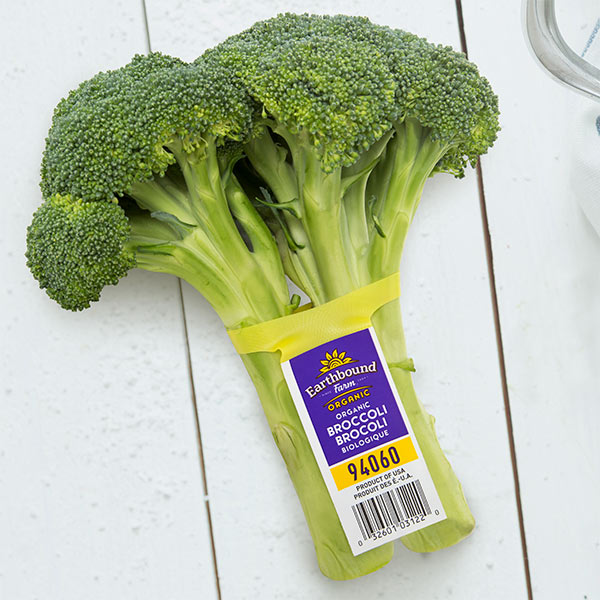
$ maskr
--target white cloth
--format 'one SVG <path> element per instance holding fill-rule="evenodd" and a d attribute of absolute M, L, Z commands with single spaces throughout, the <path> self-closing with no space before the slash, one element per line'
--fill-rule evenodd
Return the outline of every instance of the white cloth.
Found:
<path fill-rule="evenodd" d="M 600 103 L 592 99 L 581 97 L 574 110 L 574 141 L 573 164 L 571 172 L 571 186 L 576 198 L 587 217 L 596 230 L 600 235 Z M 600 19 L 598 19 L 590 37 L 582 54 L 583 58 L 592 65 L 600 68 Z"/>

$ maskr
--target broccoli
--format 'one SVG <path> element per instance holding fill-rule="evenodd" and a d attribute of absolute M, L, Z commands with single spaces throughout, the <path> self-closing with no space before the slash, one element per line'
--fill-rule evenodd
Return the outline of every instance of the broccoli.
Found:
<path fill-rule="evenodd" d="M 48 295 L 68 310 L 82 310 L 98 299 L 104 286 L 115 283 L 133 267 L 177 275 L 198 289 L 211 303 L 227 327 L 234 328 L 281 316 L 291 311 L 289 295 L 281 264 L 269 231 L 231 172 L 242 141 L 252 133 L 255 105 L 226 71 L 207 64 L 190 65 L 156 52 L 147 56 L 136 56 L 128 65 L 113 71 L 97 74 L 63 99 L 56 108 L 43 157 L 41 189 L 45 200 L 34 216 L 28 231 L 27 252 L 28 266 Z"/>
<path fill-rule="evenodd" d="M 292 314 L 299 300 L 288 291 L 286 275 L 318 306 L 397 271 L 405 239 L 426 179 L 437 171 L 461 176 L 494 141 L 498 128 L 497 100 L 484 77 L 462 55 L 405 32 L 378 26 L 363 18 L 286 14 L 258 24 L 220 44 L 190 64 L 159 53 L 136 57 L 125 67 L 93 76 L 57 105 L 42 161 L 42 201 L 27 232 L 27 263 L 42 288 L 65 309 L 80 311 L 99 299 L 103 286 L 116 284 L 132 267 L 167 273 L 183 278 L 206 297 L 228 329 L 240 328 Z M 309 526 L 322 572 L 333 579 L 350 579 L 378 569 L 392 559 L 392 543 L 353 556 L 283 376 L 279 353 L 257 352 L 241 356 L 257 390 L 268 421 L 297 492 Z M 414 394 L 397 301 L 379 308 L 372 321 L 449 519 L 402 538 L 410 549 L 428 552 L 458 542 L 475 526 L 459 483 L 440 448 L 430 418 Z"/>
<path fill-rule="evenodd" d="M 227 70 L 214 63 L 185 64 L 177 59 L 156 53 L 134 57 L 130 64 L 87 80 L 57 105 L 42 161 L 42 189 L 44 200 L 27 231 L 27 264 L 42 288 L 65 309 L 80 311 L 99 299 L 103 286 L 115 284 L 133 267 L 175 275 L 189 282 L 209 301 L 229 330 L 291 314 L 299 299 L 290 297 L 277 246 L 268 228 L 231 170 L 242 155 L 243 142 L 255 135 L 259 108 Z M 306 512 L 323 573 L 338 579 L 356 577 L 385 565 L 393 554 L 390 546 L 353 557 L 285 384 L 277 354 L 264 352 L 243 357 L 257 387 L 274 436 L 284 456 Z"/>
<path fill-rule="evenodd" d="M 472 63 L 449 47 L 434 45 L 412 34 L 372 24 L 367 18 L 286 14 L 254 25 L 249 30 L 230 38 L 196 61 L 216 63 L 234 72 L 251 97 L 262 106 L 262 116 L 255 126 L 263 132 L 245 142 L 245 157 L 233 169 L 242 185 L 249 191 L 277 239 L 287 275 L 319 305 L 398 271 L 403 246 L 427 179 L 440 171 L 460 177 L 494 142 L 499 129 L 497 97 Z M 433 551 L 455 543 L 473 531 L 474 522 L 457 479 L 439 446 L 431 418 L 419 401 L 413 388 L 398 302 L 382 306 L 372 321 L 448 517 L 446 520 L 401 538 L 405 545 L 416 552 Z"/>

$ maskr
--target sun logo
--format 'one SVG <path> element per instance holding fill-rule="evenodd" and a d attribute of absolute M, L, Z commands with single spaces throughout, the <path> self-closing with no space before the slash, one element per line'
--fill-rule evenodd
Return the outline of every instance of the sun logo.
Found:
<path fill-rule="evenodd" d="M 323 366 L 320 370 L 320 376 L 342 365 L 350 363 L 355 362 L 351 357 L 346 356 L 346 352 L 342 352 L 338 354 L 337 348 L 330 353 L 326 352 L 325 359 L 320 361 Z"/>

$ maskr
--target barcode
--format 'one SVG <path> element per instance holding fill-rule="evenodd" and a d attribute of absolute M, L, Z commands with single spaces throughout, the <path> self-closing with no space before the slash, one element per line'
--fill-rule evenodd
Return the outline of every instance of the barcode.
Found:
<path fill-rule="evenodd" d="M 411 482 L 385 492 L 353 505 L 352 509 L 364 540 L 371 538 L 375 533 L 391 526 L 396 526 L 400 523 L 412 517 L 431 515 L 431 509 L 419 480 Z"/>

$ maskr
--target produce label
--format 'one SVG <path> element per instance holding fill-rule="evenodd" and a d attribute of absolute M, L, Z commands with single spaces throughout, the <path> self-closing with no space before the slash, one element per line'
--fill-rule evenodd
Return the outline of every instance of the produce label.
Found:
<path fill-rule="evenodd" d="M 442 505 L 415 438 L 373 329 L 369 328 L 330 341 L 282 363 L 283 371 L 301 420 L 353 553 L 357 555 L 395 539 L 433 524 L 446 518 Z"/>

